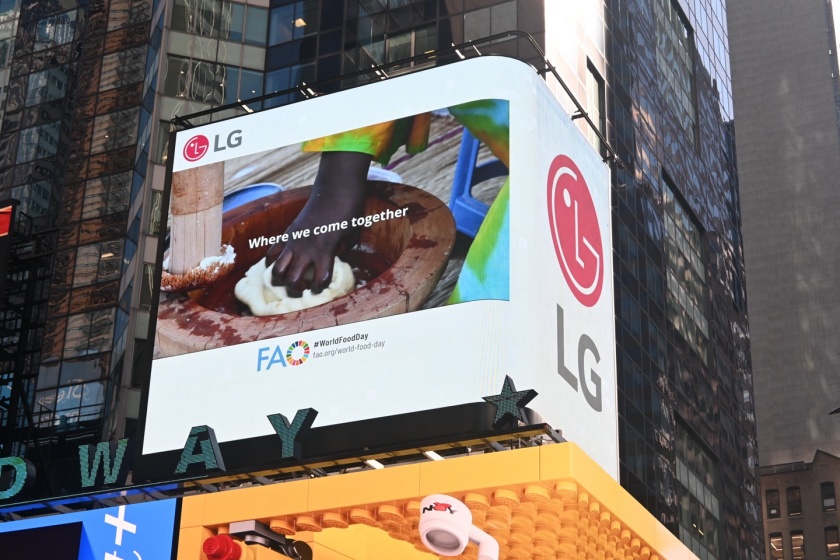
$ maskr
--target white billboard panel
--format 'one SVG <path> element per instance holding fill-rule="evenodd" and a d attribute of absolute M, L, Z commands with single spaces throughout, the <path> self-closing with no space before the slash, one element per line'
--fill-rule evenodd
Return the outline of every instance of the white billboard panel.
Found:
<path fill-rule="evenodd" d="M 539 395 L 527 405 L 582 448 L 616 479 L 618 470 L 614 322 L 608 168 L 530 66 L 510 59 L 491 57 L 470 60 L 178 133 L 173 163 L 173 217 L 168 267 L 196 266 L 196 247 L 230 244 L 237 256 L 232 278 L 216 279 L 188 293 L 162 293 L 159 307 L 143 448 L 145 454 L 182 448 L 192 426 L 211 425 L 220 442 L 273 434 L 267 415 L 316 408 L 316 427 L 472 402 L 499 393 L 507 375 L 519 390 L 534 389 Z M 233 286 L 252 265 L 264 262 L 268 272 L 251 272 L 254 290 L 275 298 L 277 282 L 293 289 L 318 286 L 335 254 L 349 261 L 353 274 L 349 294 L 309 309 L 297 310 L 310 292 L 262 315 L 233 298 Z M 469 142 L 460 142 L 464 129 L 481 141 L 478 168 L 504 172 L 472 188 L 472 195 L 453 202 L 452 191 L 463 187 L 462 169 L 473 168 Z M 277 183 L 286 189 L 223 212 L 219 188 L 230 202 L 243 194 L 275 189 Z M 358 183 L 359 168 L 374 160 L 369 178 L 386 178 L 397 183 Z M 184 201 L 195 203 L 195 212 L 183 212 Z M 175 216 L 175 196 L 180 196 L 181 214 Z M 367 196 L 363 209 L 352 193 Z"/>

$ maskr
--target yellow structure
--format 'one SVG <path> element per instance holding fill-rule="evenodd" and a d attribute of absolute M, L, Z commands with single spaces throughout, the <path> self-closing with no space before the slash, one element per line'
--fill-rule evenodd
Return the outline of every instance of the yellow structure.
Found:
<path fill-rule="evenodd" d="M 691 560 L 696 558 L 683 544 L 573 443 L 563 443 L 309 479 L 184 498 L 177 560 L 207 560 L 201 545 L 211 535 L 226 533 L 231 522 L 255 519 L 270 525 L 274 531 L 311 544 L 315 560 L 430 560 L 436 557 L 421 544 L 417 528 L 421 499 L 430 494 L 447 494 L 466 503 L 473 514 L 473 523 L 500 542 L 500 560 L 622 559 L 627 560 Z M 257 560 L 275 560 L 287 558 L 257 545 L 251 547 Z M 476 547 L 471 544 L 459 558 L 476 559 Z"/>

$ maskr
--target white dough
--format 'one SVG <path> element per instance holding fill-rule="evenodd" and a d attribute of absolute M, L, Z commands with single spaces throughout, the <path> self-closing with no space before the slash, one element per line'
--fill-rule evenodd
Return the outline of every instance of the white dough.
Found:
<path fill-rule="evenodd" d="M 273 286 L 271 282 L 271 267 L 265 265 L 265 259 L 261 259 L 247 271 L 246 275 L 235 285 L 235 295 L 242 302 L 249 306 L 253 315 L 258 316 L 276 315 L 309 308 L 326 303 L 351 292 L 355 284 L 355 279 L 350 265 L 336 257 L 333 270 L 332 280 L 328 287 L 318 294 L 314 294 L 308 289 L 304 291 L 301 297 L 293 298 L 288 296 L 285 287 Z"/>

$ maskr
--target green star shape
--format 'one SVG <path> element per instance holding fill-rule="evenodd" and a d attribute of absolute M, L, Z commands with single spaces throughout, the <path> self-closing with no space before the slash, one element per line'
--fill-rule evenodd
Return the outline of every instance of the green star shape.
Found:
<path fill-rule="evenodd" d="M 505 376 L 504 382 L 501 394 L 483 397 L 484 400 L 496 406 L 496 412 L 493 424 L 494 428 L 498 429 L 504 425 L 508 420 L 517 421 L 525 421 L 523 407 L 536 397 L 538 393 L 532 389 L 520 391 L 516 391 L 513 380 L 509 376 Z"/>

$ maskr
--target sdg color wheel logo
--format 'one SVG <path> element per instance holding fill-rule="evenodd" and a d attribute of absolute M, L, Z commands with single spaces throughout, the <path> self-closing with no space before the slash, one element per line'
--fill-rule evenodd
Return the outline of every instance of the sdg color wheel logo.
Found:
<path fill-rule="evenodd" d="M 598 301 L 602 290 L 604 273 L 604 255 L 599 223 L 590 191 L 581 173 L 574 162 L 566 155 L 557 155 L 549 168 L 547 200 L 550 225 L 555 251 L 564 276 L 571 290 L 579 302 L 587 307 L 593 307 Z"/>
<path fill-rule="evenodd" d="M 291 344 L 286 353 L 286 357 L 287 363 L 293 366 L 297 366 L 302 364 L 309 358 L 310 352 L 310 347 L 307 342 L 300 340 Z"/>
<path fill-rule="evenodd" d="M 183 157 L 189 162 L 195 162 L 202 158 L 209 150 L 210 144 L 208 138 L 203 135 L 196 135 L 187 142 L 183 150 Z"/>

